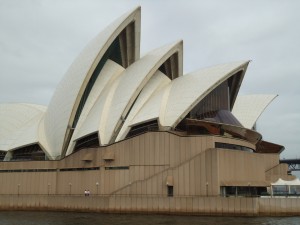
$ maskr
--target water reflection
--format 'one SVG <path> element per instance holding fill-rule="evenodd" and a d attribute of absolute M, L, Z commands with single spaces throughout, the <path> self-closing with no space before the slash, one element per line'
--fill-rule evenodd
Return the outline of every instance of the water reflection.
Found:
<path fill-rule="evenodd" d="M 93 224 L 98 225 L 150 225 L 156 224 L 165 225 L 197 225 L 201 224 L 210 225 L 239 225 L 241 224 L 246 225 L 296 225 L 300 224 L 300 217 L 214 217 L 192 216 L 182 216 L 160 215 L 148 215 L 116 214 L 88 213 L 57 212 L 13 212 L 0 212 L 0 225 L 85 225 L 89 225 Z"/>

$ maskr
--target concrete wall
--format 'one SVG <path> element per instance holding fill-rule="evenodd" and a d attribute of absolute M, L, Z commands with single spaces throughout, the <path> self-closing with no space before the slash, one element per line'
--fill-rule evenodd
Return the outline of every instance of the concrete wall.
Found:
<path fill-rule="evenodd" d="M 80 196 L 71 196 L 65 195 L 59 196 L 49 195 L 0 195 L 0 210 L 45 210 L 74 211 L 124 213 L 152 213 L 175 214 L 200 215 L 215 215 L 238 216 L 285 216 L 300 215 L 300 198 L 270 198 L 266 199 L 260 198 L 233 198 L 211 197 L 176 197 L 172 198 L 168 197 L 135 196 L 131 197 L 125 196 L 114 196 L 108 197 L 92 196 L 88 197 Z"/>
<path fill-rule="evenodd" d="M 280 178 L 284 180 L 292 180 L 296 178 L 295 176 L 291 175 L 287 175 L 286 171 L 288 171 L 288 164 L 287 164 L 281 163 L 283 164 L 278 164 L 273 167 L 270 169 L 266 171 L 266 180 L 267 180 L 274 183 L 275 182 Z"/>
<path fill-rule="evenodd" d="M 267 169 L 273 168 L 280 162 L 277 154 L 259 154 L 233 150 L 215 149 L 215 142 L 220 142 L 246 146 L 250 148 L 256 148 L 252 144 L 246 141 L 222 136 L 181 136 L 167 132 L 149 132 L 108 146 L 91 149 L 83 149 L 59 161 L 0 162 L 0 194 L 51 194 L 64 195 L 75 194 L 80 195 L 88 188 L 93 194 L 106 195 L 114 194 L 133 195 L 167 196 L 166 176 L 174 176 L 174 196 L 215 196 L 219 195 L 221 182 L 243 181 L 260 182 L 266 179 L 265 173 Z M 113 154 L 113 160 L 104 160 L 107 154 Z M 107 167 L 125 167 L 125 169 L 108 170 Z M 283 168 L 272 173 L 286 173 Z M 50 171 L 38 172 L 32 172 L 37 169 Z M 64 171 L 73 167 L 74 171 Z M 81 170 L 94 168 L 96 170 Z M 24 170 L 32 170 L 31 172 Z M 16 170 L 23 170 L 22 172 Z"/>
<path fill-rule="evenodd" d="M 113 193 L 118 194 L 124 195 L 128 194 L 139 195 L 147 194 L 148 195 L 163 196 L 167 196 L 167 177 L 172 175 L 174 182 L 173 186 L 174 188 L 174 196 L 206 196 L 219 195 L 218 178 L 218 168 L 217 164 L 216 151 L 211 149 L 199 153 L 190 159 L 176 166 L 168 168 L 167 169 L 152 176 L 147 179 L 143 180 L 139 180 L 134 182 L 127 186 Z"/>
<path fill-rule="evenodd" d="M 249 152 L 245 152 L 233 150 L 218 150 L 217 153 L 219 160 L 218 159 L 219 179 L 221 184 L 233 184 L 231 186 L 240 186 L 236 184 L 240 184 L 245 183 L 247 187 L 247 183 L 256 183 L 265 181 L 265 169 L 264 158 L 259 154 L 254 154 Z"/>

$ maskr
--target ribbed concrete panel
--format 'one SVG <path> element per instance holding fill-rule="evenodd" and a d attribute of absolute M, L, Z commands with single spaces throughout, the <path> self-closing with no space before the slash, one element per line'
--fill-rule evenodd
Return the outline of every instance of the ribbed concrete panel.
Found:
<path fill-rule="evenodd" d="M 11 146 L 17 147 L 23 143 L 31 143 L 34 138 L 35 141 L 38 133 L 37 126 L 39 121 L 45 113 L 46 107 L 38 105 L 31 104 L 17 103 L 12 103 L 10 104 L 0 104 L 0 150 L 4 150 L 6 151 L 12 148 Z M 21 135 L 23 132 L 23 136 Z"/>
<path fill-rule="evenodd" d="M 194 107 L 197 104 L 207 95 L 215 88 L 230 77 L 241 70 L 245 71 L 249 62 L 247 61 L 243 61 L 241 62 L 236 62 L 225 64 L 215 66 L 199 70 L 199 71 L 188 74 L 178 78 L 172 81 L 169 92 L 168 99 L 165 106 L 165 110 L 162 110 L 159 117 L 160 124 L 164 127 L 175 127 Z"/>
<path fill-rule="evenodd" d="M 108 110 L 109 116 L 110 116 L 109 120 L 103 120 L 101 126 L 103 129 L 103 133 L 100 129 L 100 134 L 101 144 L 108 144 L 114 142 L 130 109 L 143 88 L 163 63 L 174 54 L 182 51 L 182 41 L 178 41 L 180 42 L 173 43 L 154 50 L 149 53 L 133 64 L 126 69 L 120 78 L 120 81 L 117 87 L 112 99 L 111 106 Z"/>
<path fill-rule="evenodd" d="M 152 95 L 154 95 L 156 91 L 167 84 L 171 81 L 166 75 L 159 71 L 157 71 L 154 75 L 149 81 L 143 89 L 139 95 L 125 121 L 116 139 L 116 141 L 120 141 L 120 140 L 124 139 L 130 130 L 130 125 L 132 121 L 132 120 L 146 103 Z"/>
<path fill-rule="evenodd" d="M 238 96 L 234 105 L 232 112 L 233 114 L 240 122 L 245 128 L 252 129 L 258 119 L 263 112 L 266 108 L 277 96 L 278 95 L 265 95 L 261 94 L 259 95 L 252 95 Z"/>
<path fill-rule="evenodd" d="M 127 26 L 133 22 L 135 27 L 133 36 L 135 41 L 134 46 L 129 46 L 135 50 L 135 60 L 139 58 L 140 23 L 140 7 L 130 12 L 123 15 L 99 34 L 96 38 L 92 40 L 75 60 L 58 86 L 50 103 L 45 118 L 45 131 L 49 146 L 51 155 L 55 158 L 60 157 L 64 142 L 71 131 L 71 127 L 79 104 L 83 93 L 90 78 L 100 60 L 109 47 L 118 36 Z"/>
<path fill-rule="evenodd" d="M 78 122 L 72 138 L 70 144 L 68 148 L 67 155 L 68 155 L 73 152 L 72 151 L 75 145 L 74 139 L 78 138 L 79 133 L 84 133 L 86 132 L 80 130 L 84 122 L 87 118 L 90 111 L 97 101 L 98 97 L 99 99 L 103 91 L 111 86 L 116 78 L 120 76 L 120 75 L 124 70 L 125 69 L 118 64 L 110 60 L 108 60 L 105 64 L 92 89 L 89 95 Z"/>

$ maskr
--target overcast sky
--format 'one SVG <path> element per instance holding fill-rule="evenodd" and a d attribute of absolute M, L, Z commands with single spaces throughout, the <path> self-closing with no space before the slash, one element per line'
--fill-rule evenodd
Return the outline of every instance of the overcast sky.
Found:
<path fill-rule="evenodd" d="M 149 0 L 145 1 L 131 0 L 30 0 L 0 0 L 0 103 L 9 102 L 22 102 L 48 105 L 57 85 L 72 62 L 79 53 L 92 38 L 115 19 L 138 5 L 142 6 L 141 51 L 142 55 L 154 48 L 180 39 L 184 40 L 184 72 L 187 73 L 205 67 L 217 64 L 241 60 L 252 60 L 249 66 L 239 94 L 279 94 L 263 114 L 258 121 L 257 127 L 265 140 L 284 145 L 287 149 L 281 154 L 281 158 L 300 157 L 300 47 L 300 1 L 285 0 L 280 1 L 246 0 L 201 1 L 197 0 Z"/>

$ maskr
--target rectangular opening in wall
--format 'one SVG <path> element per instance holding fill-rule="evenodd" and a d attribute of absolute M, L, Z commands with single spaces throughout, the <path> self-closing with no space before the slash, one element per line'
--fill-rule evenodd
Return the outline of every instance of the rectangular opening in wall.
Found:
<path fill-rule="evenodd" d="M 248 147 L 237 145 L 227 143 L 215 142 L 215 148 L 229 149 L 234 150 L 238 150 L 250 152 L 253 152 L 254 150 Z"/>
<path fill-rule="evenodd" d="M 128 170 L 129 168 L 129 166 L 117 166 L 113 167 L 105 167 L 105 170 Z"/>
<path fill-rule="evenodd" d="M 168 193 L 168 197 L 173 197 L 173 186 L 167 186 Z"/>
<path fill-rule="evenodd" d="M 0 161 L 3 161 L 7 152 L 5 151 L 0 151 Z"/>

